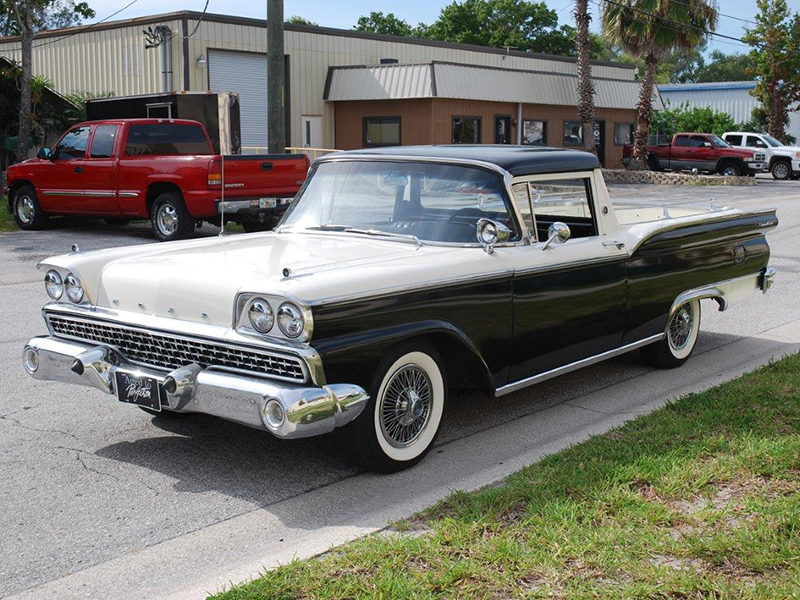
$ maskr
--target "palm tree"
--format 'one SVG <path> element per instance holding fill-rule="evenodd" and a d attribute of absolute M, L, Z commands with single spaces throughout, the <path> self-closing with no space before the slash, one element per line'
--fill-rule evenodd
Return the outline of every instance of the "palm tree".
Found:
<path fill-rule="evenodd" d="M 586 151 L 595 152 L 594 128 L 595 108 L 594 100 L 595 90 L 591 75 L 591 66 L 590 62 L 591 44 L 589 29 L 591 17 L 588 11 L 588 0 L 576 0 L 573 12 L 576 24 L 576 35 L 575 39 L 577 60 L 578 80 L 577 86 L 578 100 L 578 112 L 582 126 L 583 144 Z"/>
<path fill-rule="evenodd" d="M 663 57 L 670 51 L 688 52 L 702 43 L 707 37 L 707 31 L 712 31 L 716 28 L 718 17 L 716 0 L 605 0 L 601 18 L 604 38 L 620 47 L 626 52 L 644 61 L 644 69 L 637 108 L 637 124 L 634 134 L 632 158 L 629 169 L 645 169 L 647 161 L 646 149 L 652 117 L 652 99 L 656 70 Z"/>

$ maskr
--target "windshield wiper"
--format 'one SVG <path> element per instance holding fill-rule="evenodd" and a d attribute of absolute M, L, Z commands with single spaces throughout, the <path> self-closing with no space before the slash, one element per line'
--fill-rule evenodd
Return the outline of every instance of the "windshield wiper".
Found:
<path fill-rule="evenodd" d="M 305 230 L 310 230 L 333 231 L 380 237 L 385 237 L 414 243 L 420 247 L 424 245 L 422 241 L 415 235 L 397 233 L 374 229 L 366 229 L 351 227 L 342 225 L 326 224 L 316 226 L 306 227 Z"/>

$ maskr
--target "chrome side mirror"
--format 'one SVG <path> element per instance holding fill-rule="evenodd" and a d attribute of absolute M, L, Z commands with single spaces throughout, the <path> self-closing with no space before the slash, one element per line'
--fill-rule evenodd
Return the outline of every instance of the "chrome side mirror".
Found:
<path fill-rule="evenodd" d="M 498 243 L 502 243 L 508 241 L 512 235 L 512 231 L 507 226 L 487 218 L 482 218 L 477 221 L 476 228 L 477 239 L 487 253 L 492 254 L 494 250 L 494 246 Z"/>
<path fill-rule="evenodd" d="M 553 222 L 548 229 L 548 238 L 543 247 L 542 250 L 546 250 L 550 247 L 552 243 L 561 244 L 567 241 L 571 238 L 571 232 L 569 227 L 563 222 Z"/>

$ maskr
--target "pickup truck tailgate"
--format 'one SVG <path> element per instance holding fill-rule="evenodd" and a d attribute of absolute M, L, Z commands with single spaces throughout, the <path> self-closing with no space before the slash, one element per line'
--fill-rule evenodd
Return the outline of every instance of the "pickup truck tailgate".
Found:
<path fill-rule="evenodd" d="M 209 172 L 222 173 L 222 165 L 220 161 L 224 160 L 225 199 L 261 197 L 293 197 L 305 180 L 309 166 L 309 161 L 306 155 L 298 155 L 235 155 L 213 158 Z"/>

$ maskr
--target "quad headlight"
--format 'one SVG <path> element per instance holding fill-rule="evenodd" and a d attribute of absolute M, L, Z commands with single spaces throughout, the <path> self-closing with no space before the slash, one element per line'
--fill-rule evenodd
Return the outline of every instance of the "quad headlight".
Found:
<path fill-rule="evenodd" d="M 274 314 L 268 302 L 261 298 L 257 298 L 251 302 L 248 313 L 249 321 L 252 327 L 260 333 L 266 333 L 270 331 L 274 324 Z"/>
<path fill-rule="evenodd" d="M 64 284 L 61 276 L 56 270 L 49 270 L 46 274 L 44 279 L 46 291 L 50 298 L 57 301 L 62 297 L 64 290 Z"/>
<path fill-rule="evenodd" d="M 296 305 L 290 302 L 285 302 L 279 308 L 277 312 L 277 317 L 279 328 L 284 335 L 290 338 L 297 338 L 303 333 L 305 325 L 305 321 L 302 310 Z"/>
<path fill-rule="evenodd" d="M 64 286 L 68 299 L 75 304 L 79 304 L 84 298 L 84 291 L 78 278 L 71 273 L 70 272 L 64 280 Z"/>

